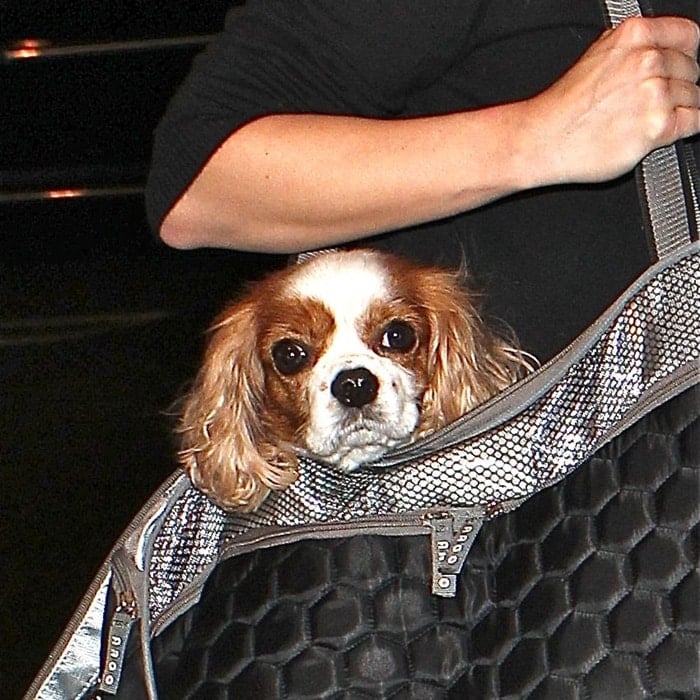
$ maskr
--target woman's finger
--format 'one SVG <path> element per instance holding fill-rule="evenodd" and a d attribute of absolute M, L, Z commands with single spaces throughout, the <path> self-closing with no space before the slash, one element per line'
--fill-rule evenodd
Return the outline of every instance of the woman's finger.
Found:
<path fill-rule="evenodd" d="M 640 127 L 650 140 L 657 145 L 669 142 L 696 134 L 700 128 L 700 88 L 696 85 L 687 81 L 677 80 L 667 80 L 659 78 L 648 81 L 647 88 L 650 92 L 649 105 L 645 116 L 640 122 Z"/>
<path fill-rule="evenodd" d="M 630 54 L 630 59 L 638 62 L 640 74 L 640 79 L 659 78 L 676 79 L 696 83 L 700 75 L 700 68 L 697 61 L 687 55 L 676 50 L 652 47 L 641 49 Z"/>
<path fill-rule="evenodd" d="M 661 17 L 649 18 L 633 17 L 625 21 L 608 35 L 622 47 L 654 47 L 677 50 L 695 60 L 697 56 L 700 39 L 700 27 L 696 23 L 689 19 L 681 17 Z"/>

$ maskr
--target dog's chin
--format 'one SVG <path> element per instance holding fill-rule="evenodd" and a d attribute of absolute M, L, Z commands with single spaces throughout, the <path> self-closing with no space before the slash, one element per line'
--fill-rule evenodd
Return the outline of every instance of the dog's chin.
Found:
<path fill-rule="evenodd" d="M 315 458 L 343 472 L 353 472 L 363 465 L 379 459 L 392 449 L 408 443 L 412 440 L 413 431 L 389 435 L 375 428 L 364 425 L 359 425 L 346 428 L 335 435 L 324 445 L 318 445 L 307 451 Z"/>

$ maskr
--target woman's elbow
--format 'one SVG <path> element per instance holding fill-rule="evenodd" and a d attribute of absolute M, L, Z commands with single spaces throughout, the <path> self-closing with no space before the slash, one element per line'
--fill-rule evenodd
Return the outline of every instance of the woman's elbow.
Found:
<path fill-rule="evenodd" d="M 176 249 L 185 250 L 200 248 L 225 248 L 242 251 L 274 254 L 296 252 L 300 249 L 292 236 L 288 239 L 283 235 L 270 234 L 278 227 L 267 225 L 254 217 L 232 216 L 230 212 L 226 219 L 210 210 L 203 212 L 194 210 L 190 202 L 183 199 L 174 206 L 163 220 L 158 231 L 159 238 L 168 246 Z"/>
<path fill-rule="evenodd" d="M 215 211 L 204 208 L 192 197 L 184 194 L 168 212 L 161 223 L 158 234 L 162 241 L 170 247 L 185 250 L 206 247 L 234 247 L 235 239 L 228 230 L 223 233 L 221 229 L 228 229 L 218 218 Z"/>
<path fill-rule="evenodd" d="M 177 206 L 166 215 L 163 220 L 158 231 L 159 238 L 168 246 L 173 248 L 186 250 L 201 247 L 202 244 L 197 239 L 196 231 L 185 218 L 177 213 Z"/>

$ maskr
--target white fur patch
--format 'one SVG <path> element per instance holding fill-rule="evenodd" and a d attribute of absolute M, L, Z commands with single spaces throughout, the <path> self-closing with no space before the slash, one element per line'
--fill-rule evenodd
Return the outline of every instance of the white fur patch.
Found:
<path fill-rule="evenodd" d="M 344 470 L 352 470 L 362 463 L 377 457 L 389 449 L 410 439 L 419 419 L 417 388 L 413 374 L 389 358 L 378 355 L 359 337 L 358 330 L 371 305 L 390 299 L 387 269 L 371 252 L 354 251 L 346 253 L 319 257 L 299 270 L 292 282 L 292 292 L 322 302 L 335 319 L 335 330 L 325 351 L 311 371 L 307 388 L 310 413 L 304 436 L 307 450 L 318 457 Z M 343 406 L 333 397 L 330 388 L 334 379 L 340 371 L 363 367 L 375 375 L 379 385 L 377 396 L 372 403 L 359 409 Z"/>
<path fill-rule="evenodd" d="M 309 297 L 321 301 L 328 309 L 335 319 L 338 326 L 348 325 L 352 326 L 367 310 L 372 302 L 388 299 L 388 276 L 385 268 L 371 252 L 359 251 L 350 251 L 328 255 L 321 255 L 302 267 L 292 281 L 292 291 L 303 297 Z"/>

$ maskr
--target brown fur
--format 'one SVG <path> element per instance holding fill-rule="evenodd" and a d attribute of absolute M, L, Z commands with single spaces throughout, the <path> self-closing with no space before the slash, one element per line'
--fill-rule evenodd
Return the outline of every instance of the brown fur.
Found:
<path fill-rule="evenodd" d="M 245 297 L 225 310 L 213 327 L 203 364 L 184 402 L 179 430 L 182 435 L 181 462 L 195 485 L 224 509 L 255 510 L 271 490 L 281 490 L 296 480 L 298 463 L 294 452 L 307 415 L 304 398 L 304 373 L 285 377 L 275 371 L 268 351 L 276 339 L 305 333 L 303 340 L 319 357 L 333 328 L 333 318 L 319 301 L 300 300 L 285 294 L 291 277 L 300 269 L 296 266 L 279 271 L 257 285 Z M 461 273 L 421 267 L 386 254 L 374 253 L 388 264 L 394 301 L 369 309 L 361 333 L 370 348 L 379 341 L 371 335 L 382 323 L 395 318 L 410 319 L 419 337 L 414 349 L 394 359 L 414 371 L 417 383 L 423 390 L 418 437 L 445 426 L 521 377 L 531 367 L 521 352 L 488 329 L 477 312 L 474 296 L 463 287 Z M 354 253 L 329 253 L 348 256 Z"/>

